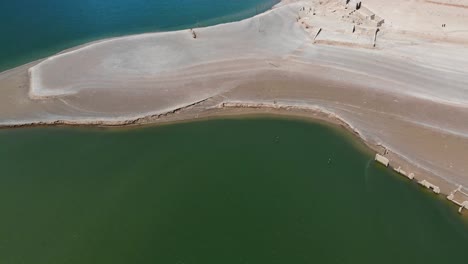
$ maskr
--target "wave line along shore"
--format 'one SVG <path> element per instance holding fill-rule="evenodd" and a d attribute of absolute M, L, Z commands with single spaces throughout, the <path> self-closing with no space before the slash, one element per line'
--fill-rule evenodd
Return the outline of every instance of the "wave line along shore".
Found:
<path fill-rule="evenodd" d="M 340 120 L 359 132 L 359 136 L 375 151 L 384 146 L 392 152 L 388 156 L 407 171 L 414 171 L 417 178 L 427 179 L 440 185 L 442 192 L 448 194 L 459 184 L 468 187 L 468 122 L 460 122 L 468 119 L 468 34 L 461 33 L 468 29 L 468 10 L 429 2 L 363 0 L 360 11 L 351 5 L 357 1 L 313 0 L 291 1 L 282 1 L 271 10 L 246 20 L 203 28 L 161 33 L 151 33 L 100 41 L 27 65 L 0 74 L 0 125 L 5 127 L 46 124 L 106 125 L 113 126 L 165 122 L 250 112 L 265 112 L 284 113 L 318 118 L 307 108 L 320 109 Z M 241 108 L 253 103 L 263 106 L 255 109 L 237 111 L 216 107 L 224 102 L 237 102 Z M 416 17 L 411 22 L 393 9 L 404 11 L 404 15 Z M 270 110 L 278 102 L 288 107 Z M 437 24 L 444 20 L 445 28 Z M 298 105 L 305 109 L 293 109 Z"/>

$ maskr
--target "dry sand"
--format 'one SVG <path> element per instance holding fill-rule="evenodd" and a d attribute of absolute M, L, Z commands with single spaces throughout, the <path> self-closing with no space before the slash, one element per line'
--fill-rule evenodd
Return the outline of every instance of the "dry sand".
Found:
<path fill-rule="evenodd" d="M 6 127 L 39 124 L 84 124 L 117 125 L 164 122 L 214 116 L 257 112 L 282 113 L 325 119 L 339 123 L 356 133 L 374 150 L 383 151 L 379 146 L 384 146 L 391 151 L 388 155 L 394 166 L 402 166 L 405 171 L 415 172 L 418 179 L 426 179 L 439 185 L 444 193 L 449 193 L 459 184 L 468 187 L 468 7 L 468 0 L 408 1 L 363 0 L 364 6 L 386 21 L 379 28 L 374 48 L 375 20 L 364 18 L 338 0 L 318 1 L 310 0 L 298 1 L 284 1 L 268 12 L 242 21 L 205 28 L 195 29 L 196 39 L 189 30 L 131 36 L 100 41 L 39 61 L 0 74 L 0 126 Z"/>

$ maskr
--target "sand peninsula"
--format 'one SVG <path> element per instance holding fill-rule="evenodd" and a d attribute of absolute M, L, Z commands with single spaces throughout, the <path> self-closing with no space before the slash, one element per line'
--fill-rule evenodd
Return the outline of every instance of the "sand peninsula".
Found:
<path fill-rule="evenodd" d="M 468 187 L 468 0 L 416 0 L 412 1 L 354 0 L 284 0 L 271 10 L 245 20 L 215 26 L 170 32 L 135 35 L 98 41 L 4 72 L 0 74 L 0 127 L 55 124 L 74 124 L 114 126 L 178 121 L 206 117 L 260 113 L 288 114 L 323 119 L 340 124 L 357 134 L 369 146 L 387 157 L 394 167 L 414 174 L 416 178 L 436 184 L 447 195 L 460 185 Z M 459 202 L 468 198 L 457 192 Z"/>

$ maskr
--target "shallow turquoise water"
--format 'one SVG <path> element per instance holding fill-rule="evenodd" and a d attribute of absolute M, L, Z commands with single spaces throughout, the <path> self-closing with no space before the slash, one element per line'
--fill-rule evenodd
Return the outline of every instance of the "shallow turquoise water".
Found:
<path fill-rule="evenodd" d="M 148 128 L 111 130 L 64 128 L 38 128 L 0 130 L 0 263 L 101 263 L 363 263 L 465 263 L 468 246 L 468 224 L 444 198 L 436 196 L 404 178 L 375 164 L 370 154 L 364 151 L 346 135 L 329 126 L 279 119 L 251 119 L 247 120 L 217 120 Z M 278 1 L 264 0 L 133 0 L 92 0 L 70 1 L 48 0 L 0 1 L 0 31 L 7 41 L 0 41 L 0 71 L 46 56 L 70 47 L 100 38 L 152 31 L 159 31 L 214 24 L 242 19 L 268 8 Z"/>
<path fill-rule="evenodd" d="M 57 0 L 2 0 L 0 4 L 0 30 L 2 38 L 0 42 L 0 71 L 51 55 L 62 50 L 97 39 L 114 36 L 156 31 L 163 31 L 200 26 L 205 26 L 225 22 L 234 21 L 250 17 L 269 8 L 280 1 L 277 0 L 75 0 L 71 1 Z"/>
<path fill-rule="evenodd" d="M 43 128 L 0 130 L 0 263 L 52 264 L 65 263 L 269 263 L 466 263 L 466 251 L 468 247 L 468 225 L 447 201 L 373 162 L 371 154 L 364 151 L 350 137 L 329 126 L 281 119 L 241 119 L 237 120 L 218 120 L 136 129 L 107 130 L 70 128 Z"/>

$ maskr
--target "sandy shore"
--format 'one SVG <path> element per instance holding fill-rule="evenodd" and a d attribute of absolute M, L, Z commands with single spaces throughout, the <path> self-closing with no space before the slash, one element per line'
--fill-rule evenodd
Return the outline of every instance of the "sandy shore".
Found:
<path fill-rule="evenodd" d="M 368 146 L 381 153 L 384 146 L 393 165 L 415 173 L 417 179 L 426 179 L 440 186 L 443 193 L 448 194 L 460 184 L 468 187 L 468 121 L 468 63 L 468 9 L 459 6 L 468 4 L 468 0 L 445 1 L 391 1 L 371 0 L 363 1 L 363 6 L 378 16 L 373 19 L 364 17 L 338 1 L 284 1 L 268 12 L 242 21 L 198 29 L 130 36 L 95 42 L 0 74 L 0 126 L 7 127 L 44 124 L 76 124 L 113 126 L 169 122 L 239 114 L 262 113 L 286 114 L 322 119 L 341 124 L 364 140 Z M 376 19 L 385 19 L 383 24 L 376 26 Z"/>

